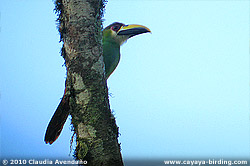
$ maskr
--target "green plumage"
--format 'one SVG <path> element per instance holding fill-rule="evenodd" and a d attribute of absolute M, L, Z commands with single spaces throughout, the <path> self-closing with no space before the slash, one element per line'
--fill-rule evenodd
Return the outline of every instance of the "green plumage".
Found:
<path fill-rule="evenodd" d="M 120 45 L 116 42 L 107 37 L 103 37 L 103 55 L 104 59 L 105 69 L 106 78 L 108 78 L 110 76 L 117 66 L 119 62 L 120 58 Z"/>

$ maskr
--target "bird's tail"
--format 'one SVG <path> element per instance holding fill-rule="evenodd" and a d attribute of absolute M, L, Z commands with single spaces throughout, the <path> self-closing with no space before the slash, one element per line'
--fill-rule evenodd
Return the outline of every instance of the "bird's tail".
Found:
<path fill-rule="evenodd" d="M 59 136 L 63 128 L 65 122 L 69 114 L 69 97 L 67 97 L 64 95 L 54 114 L 50 121 L 50 122 L 47 128 L 44 141 L 45 141 L 47 145 L 47 143 L 52 144 Z"/>

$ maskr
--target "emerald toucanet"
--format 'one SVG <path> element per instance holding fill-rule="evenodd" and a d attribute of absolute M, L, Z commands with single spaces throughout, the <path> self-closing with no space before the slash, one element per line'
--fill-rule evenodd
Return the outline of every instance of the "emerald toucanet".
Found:
<path fill-rule="evenodd" d="M 128 39 L 134 36 L 144 33 L 151 32 L 147 27 L 140 25 L 130 24 L 132 25 L 126 25 L 122 23 L 116 22 L 106 27 L 103 31 L 103 39 L 102 37 L 103 44 L 103 58 L 105 66 L 105 71 L 106 79 L 110 76 L 117 66 L 119 62 L 120 58 L 120 46 Z M 60 134 L 66 120 L 69 114 L 69 98 L 64 95 L 53 116 L 51 119 L 46 131 L 45 138 L 45 142 L 51 144 L 58 138 Z"/>

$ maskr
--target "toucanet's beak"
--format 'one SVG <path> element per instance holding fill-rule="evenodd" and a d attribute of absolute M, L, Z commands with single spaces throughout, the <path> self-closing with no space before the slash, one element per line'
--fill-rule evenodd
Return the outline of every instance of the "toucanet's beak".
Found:
<path fill-rule="evenodd" d="M 146 27 L 141 25 L 132 24 L 130 25 L 126 25 L 122 26 L 118 32 L 117 31 L 117 35 L 124 35 L 129 36 L 129 38 L 134 36 L 137 35 L 144 33 L 150 32 L 151 33 L 150 29 Z"/>

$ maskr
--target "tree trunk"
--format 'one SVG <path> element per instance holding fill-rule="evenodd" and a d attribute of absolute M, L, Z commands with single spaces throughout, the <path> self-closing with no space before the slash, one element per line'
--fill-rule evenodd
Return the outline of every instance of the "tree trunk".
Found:
<path fill-rule="evenodd" d="M 104 74 L 104 66 L 102 54 L 102 30 L 101 32 L 102 25 L 101 18 L 103 14 L 104 3 L 103 0 L 55 0 L 56 10 L 58 15 L 59 29 L 61 37 L 61 41 L 63 41 L 62 56 L 64 57 L 67 70 L 66 89 L 66 95 L 70 97 L 70 113 L 72 117 L 72 122 L 76 136 L 76 143 L 75 158 L 78 160 L 86 160 L 88 166 L 122 166 L 123 164 L 120 151 L 120 146 L 118 142 L 118 127 L 116 126 L 115 119 L 112 114 L 110 109 L 108 97 L 108 92 L 105 75 Z"/>

